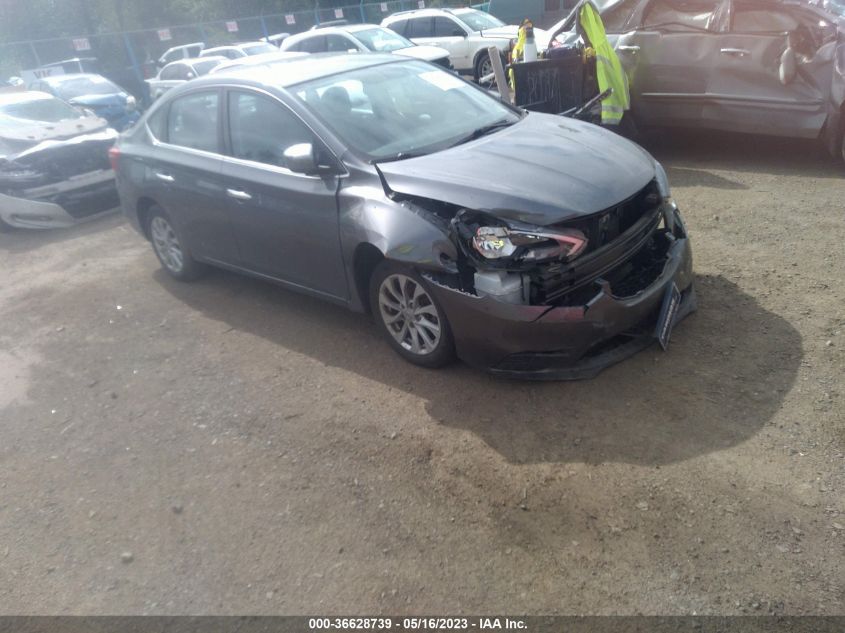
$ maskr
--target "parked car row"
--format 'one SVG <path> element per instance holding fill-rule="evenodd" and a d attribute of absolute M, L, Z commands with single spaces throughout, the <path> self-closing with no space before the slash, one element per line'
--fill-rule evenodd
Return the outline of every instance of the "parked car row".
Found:
<path fill-rule="evenodd" d="M 119 202 L 130 223 L 148 240 L 166 272 L 179 281 L 191 281 L 211 265 L 258 277 L 372 315 L 390 345 L 408 361 L 424 367 L 441 367 L 456 357 L 500 375 L 545 379 L 589 377 L 658 340 L 665 348 L 675 325 L 697 307 L 690 241 L 663 168 L 643 148 L 595 125 L 515 108 L 450 71 L 451 67 L 477 78 L 486 71 L 490 44 L 503 51 L 517 31 L 474 9 L 409 11 L 391 16 L 382 26 L 334 24 L 283 39 L 281 49 L 257 54 L 205 55 L 173 61 L 160 72 L 161 91 L 151 109 L 118 138 L 104 120 L 42 91 L 0 95 L 0 226 L 60 226 Z M 838 3 L 799 4 L 785 0 L 616 0 L 603 7 L 607 28 L 634 79 L 634 115 L 654 125 L 685 125 L 835 139 L 845 158 L 842 117 L 845 94 L 845 12 Z M 566 20 L 538 38 L 540 48 L 567 46 L 583 36 Z M 70 78 L 43 88 L 58 92 Z M 182 76 L 163 77 L 171 68 L 181 68 Z"/>
<path fill-rule="evenodd" d="M 45 92 L 21 91 L 0 94 L 0 231 L 10 227 L 33 228 L 52 228 L 63 227 L 115 210 L 119 205 L 113 172 L 108 161 L 108 152 L 118 135 L 105 119 L 75 107 L 65 101 Z"/>

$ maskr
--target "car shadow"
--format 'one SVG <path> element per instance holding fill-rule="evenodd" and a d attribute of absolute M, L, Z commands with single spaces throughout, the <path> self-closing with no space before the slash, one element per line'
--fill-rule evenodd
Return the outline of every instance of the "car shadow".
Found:
<path fill-rule="evenodd" d="M 723 188 L 735 188 L 731 186 L 720 186 L 725 179 L 703 170 L 722 170 L 743 173 L 778 175 L 803 175 L 818 178 L 841 179 L 845 168 L 841 163 L 828 155 L 817 140 L 795 139 L 699 130 L 669 129 L 649 131 L 639 136 L 637 141 L 663 163 L 675 166 L 669 173 L 673 184 L 712 186 Z M 726 181 L 741 188 L 748 188 L 732 181 Z M 696 170 L 701 180 L 696 180 Z"/>
<path fill-rule="evenodd" d="M 125 223 L 125 216 L 118 211 L 71 227 L 51 229 L 28 229 L 12 228 L 7 232 L 0 232 L 0 251 L 5 251 L 11 253 L 22 253 L 36 250 L 46 245 L 76 239 L 112 229 Z"/>
<path fill-rule="evenodd" d="M 205 316 L 284 348 L 422 398 L 433 423 L 472 432 L 510 463 L 617 462 L 660 466 L 728 448 L 752 438 L 774 415 L 794 383 L 803 355 L 800 335 L 785 319 L 767 310 L 733 283 L 721 277 L 699 276 L 700 310 L 677 327 L 668 354 L 655 346 L 585 382 L 529 383 L 496 378 L 458 363 L 441 371 L 418 369 L 399 358 L 381 338 L 368 317 L 261 282 L 218 271 L 194 285 L 178 284 L 159 270 L 154 277 L 168 292 Z"/>

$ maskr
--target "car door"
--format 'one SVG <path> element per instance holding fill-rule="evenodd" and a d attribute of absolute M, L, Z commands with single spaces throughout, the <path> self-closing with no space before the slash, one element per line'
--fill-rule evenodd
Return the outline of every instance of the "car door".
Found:
<path fill-rule="evenodd" d="M 753 0 L 735 0 L 732 5 L 729 30 L 719 36 L 719 55 L 711 86 L 714 102 L 706 114 L 715 127 L 732 130 L 816 138 L 827 119 L 826 99 L 830 92 L 833 60 L 818 53 L 826 34 L 824 21 L 809 9 L 799 6 Z M 789 82 L 783 83 L 780 78 L 781 60 L 792 39 L 797 59 L 797 71 Z M 827 24 L 830 34 L 835 34 L 835 28 Z"/>
<path fill-rule="evenodd" d="M 222 154 L 221 93 L 217 88 L 187 93 L 172 101 L 160 115 L 165 117 L 161 124 L 160 139 L 147 162 L 145 171 L 146 189 L 151 197 L 159 202 L 181 229 L 192 255 L 200 259 L 235 265 L 239 264 L 237 245 L 229 220 L 225 188 L 221 179 L 223 160 Z"/>
<path fill-rule="evenodd" d="M 638 10 L 635 22 L 638 26 L 618 38 L 616 45 L 617 52 L 630 77 L 632 108 L 639 122 L 649 125 L 672 125 L 697 126 L 703 121 L 705 108 L 709 101 L 709 86 L 719 54 L 720 40 L 719 29 L 727 8 L 725 0 L 650 0 Z"/>
<path fill-rule="evenodd" d="M 244 266 L 254 272 L 341 300 L 349 298 L 340 246 L 337 194 L 340 180 L 338 176 L 312 176 L 292 172 L 285 167 L 284 150 L 293 145 L 310 142 L 327 160 L 334 161 L 323 144 L 303 121 L 281 101 L 266 94 L 242 89 L 230 89 L 227 94 L 228 123 L 227 130 L 227 150 L 230 157 L 226 162 L 225 177 L 228 206 Z"/>

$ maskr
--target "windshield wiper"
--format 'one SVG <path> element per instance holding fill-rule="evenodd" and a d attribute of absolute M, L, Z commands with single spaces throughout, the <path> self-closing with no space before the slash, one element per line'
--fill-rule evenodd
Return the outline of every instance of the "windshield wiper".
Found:
<path fill-rule="evenodd" d="M 451 148 L 475 140 L 499 130 L 512 126 L 515 122 L 504 119 L 494 123 L 484 126 L 478 128 L 468 135 L 462 138 L 452 145 Z"/>

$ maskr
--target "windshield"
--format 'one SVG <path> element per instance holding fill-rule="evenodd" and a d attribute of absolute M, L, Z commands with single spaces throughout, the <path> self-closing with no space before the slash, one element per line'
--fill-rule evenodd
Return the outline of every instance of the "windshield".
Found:
<path fill-rule="evenodd" d="M 84 96 L 93 95 L 111 95 L 121 93 L 121 89 L 104 77 L 82 77 L 62 80 L 54 83 L 53 85 L 57 94 L 63 99 L 68 100 Z"/>
<path fill-rule="evenodd" d="M 278 49 L 272 45 L 267 43 L 261 43 L 257 44 L 241 47 L 244 52 L 249 56 L 254 55 L 277 51 Z"/>
<path fill-rule="evenodd" d="M 391 30 L 382 28 L 375 28 L 358 31 L 352 34 L 371 51 L 376 52 L 391 52 L 414 46 L 412 42 Z"/>
<path fill-rule="evenodd" d="M 414 61 L 380 65 L 299 84 L 293 88 L 297 97 L 301 100 L 352 149 L 374 161 L 399 159 L 439 151 L 464 140 L 475 131 L 494 124 L 513 124 L 521 118 L 517 112 L 469 83 L 448 72 L 436 69 L 426 63 Z"/>
<path fill-rule="evenodd" d="M 845 17 L 845 0 L 825 0 L 824 6 L 827 10 L 840 16 Z"/>
<path fill-rule="evenodd" d="M 505 23 L 492 15 L 481 11 L 473 10 L 452 14 L 459 20 L 469 27 L 473 31 L 480 31 L 505 26 Z"/>
<path fill-rule="evenodd" d="M 50 123 L 57 123 L 62 121 L 83 118 L 83 114 L 79 110 L 60 100 L 49 96 L 44 96 L 0 105 L 0 125 L 19 125 L 24 121 L 29 122 L 36 121 Z"/>
<path fill-rule="evenodd" d="M 208 60 L 196 62 L 192 65 L 197 76 L 202 76 L 207 74 L 213 69 L 220 64 L 221 64 L 221 60 L 217 59 Z"/>

